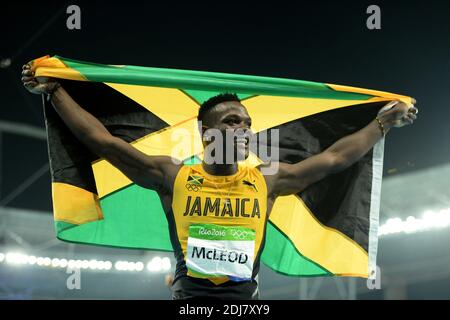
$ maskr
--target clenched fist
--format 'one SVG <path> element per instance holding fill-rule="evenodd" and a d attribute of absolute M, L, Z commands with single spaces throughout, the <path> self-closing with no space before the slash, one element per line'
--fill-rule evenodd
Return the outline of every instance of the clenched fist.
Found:
<path fill-rule="evenodd" d="M 55 79 L 51 78 L 44 77 L 40 77 L 36 78 L 33 71 L 32 72 L 29 64 L 25 64 L 22 69 L 22 77 L 21 79 L 26 89 L 32 93 L 37 94 L 52 94 L 61 85 Z"/>
<path fill-rule="evenodd" d="M 388 110 L 383 110 L 384 108 L 380 111 L 380 113 L 388 125 L 388 127 L 400 127 L 413 124 L 413 121 L 417 119 L 418 109 L 413 106 L 410 106 L 403 102 L 396 101 L 391 103 L 385 107 Z M 413 99 L 413 105 L 417 102 Z M 396 104 L 392 107 L 392 103 Z"/>

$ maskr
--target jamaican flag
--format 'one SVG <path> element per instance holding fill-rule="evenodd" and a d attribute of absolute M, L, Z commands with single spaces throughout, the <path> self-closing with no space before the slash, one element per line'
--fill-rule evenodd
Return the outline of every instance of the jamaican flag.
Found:
<path fill-rule="evenodd" d="M 118 136 L 148 155 L 171 155 L 188 165 L 201 162 L 202 148 L 195 118 L 201 103 L 210 97 L 223 92 L 237 93 L 252 118 L 254 132 L 261 134 L 274 129 L 279 129 L 279 154 L 281 162 L 294 163 L 321 152 L 340 138 L 359 130 L 373 120 L 381 108 L 390 101 L 399 100 L 411 104 L 411 98 L 389 93 L 337 85 L 279 78 L 119 65 L 104 65 L 46 56 L 31 62 L 36 76 L 60 78 L 70 95 L 83 107 L 99 119 L 113 135 Z M 267 226 L 265 247 L 261 259 L 268 267 L 282 274 L 297 276 L 373 276 L 377 247 L 377 234 L 382 172 L 384 140 L 380 140 L 375 147 L 356 163 L 344 171 L 327 177 L 298 194 L 280 197 L 276 201 Z M 57 237 L 65 241 L 96 245 L 171 251 L 167 220 L 156 192 L 136 185 L 108 162 L 89 152 L 70 132 L 48 102 L 44 102 L 52 180 L 54 218 Z M 173 132 L 184 132 L 183 141 L 193 147 L 180 150 L 174 155 Z M 259 159 L 258 154 L 253 153 L 247 165 L 256 165 Z"/>

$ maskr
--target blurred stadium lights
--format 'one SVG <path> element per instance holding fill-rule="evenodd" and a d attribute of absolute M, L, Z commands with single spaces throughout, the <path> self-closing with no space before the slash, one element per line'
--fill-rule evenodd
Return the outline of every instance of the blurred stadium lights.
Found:
<path fill-rule="evenodd" d="M 428 210 L 424 213 L 422 218 L 417 218 L 410 216 L 403 220 L 400 218 L 392 218 L 387 220 L 385 224 L 381 225 L 379 228 L 378 235 L 382 236 L 399 233 L 412 233 L 426 231 L 434 229 L 444 228 L 450 226 L 450 207 L 436 212 Z"/>
<path fill-rule="evenodd" d="M 166 271 L 170 270 L 171 266 L 170 259 L 167 257 L 162 258 L 158 257 L 154 257 L 147 265 L 147 269 L 152 272 Z"/>
<path fill-rule="evenodd" d="M 114 266 L 115 269 L 119 271 L 140 271 L 144 270 L 144 263 L 139 261 L 139 262 L 118 261 L 117 261 Z"/>
<path fill-rule="evenodd" d="M 17 252 L 9 252 L 5 254 L 0 252 L 0 263 L 6 263 L 15 266 L 26 265 L 42 267 L 57 268 L 77 268 L 89 270 L 103 270 L 107 271 L 112 269 L 113 265 L 112 261 L 90 260 L 76 260 L 72 259 L 68 260 L 63 258 L 38 257 Z M 171 260 L 167 257 L 162 258 L 158 257 L 154 257 L 151 261 L 148 262 L 147 267 L 148 271 L 153 272 L 168 272 L 171 268 Z M 134 262 L 121 260 L 114 263 L 114 269 L 118 271 L 123 271 L 140 272 L 144 270 L 145 263 L 141 261 Z"/>
<path fill-rule="evenodd" d="M 0 263 L 4 263 L 15 266 L 25 265 L 41 267 L 56 268 L 78 268 L 88 270 L 102 270 L 107 271 L 113 269 L 117 271 L 141 272 L 145 269 L 153 273 L 164 272 L 171 270 L 171 260 L 167 257 L 162 258 L 158 256 L 154 257 L 145 264 L 143 261 L 131 261 L 119 260 L 114 263 L 110 261 L 92 260 L 80 260 L 51 257 L 46 257 L 29 255 L 19 252 L 10 252 L 4 253 L 0 252 Z M 384 224 L 379 227 L 378 233 L 379 237 L 393 234 L 408 233 L 413 233 L 448 227 L 450 224 L 450 208 L 437 211 L 427 210 L 421 218 L 410 216 L 403 220 L 402 218 L 390 218 Z"/>

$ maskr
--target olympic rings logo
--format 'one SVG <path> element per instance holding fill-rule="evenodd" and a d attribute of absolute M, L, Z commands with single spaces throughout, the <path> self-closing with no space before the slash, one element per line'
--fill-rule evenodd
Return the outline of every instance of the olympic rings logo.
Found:
<path fill-rule="evenodd" d="M 196 192 L 200 190 L 202 188 L 200 187 L 202 186 L 198 185 L 187 183 L 185 186 L 188 191 L 192 191 Z"/>
<path fill-rule="evenodd" d="M 232 229 L 230 232 L 233 237 L 241 240 L 245 238 L 247 235 L 248 234 L 247 231 L 236 229 Z"/>

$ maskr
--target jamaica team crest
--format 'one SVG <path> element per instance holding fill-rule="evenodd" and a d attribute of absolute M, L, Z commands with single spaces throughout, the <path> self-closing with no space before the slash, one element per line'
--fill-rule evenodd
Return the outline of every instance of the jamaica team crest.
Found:
<path fill-rule="evenodd" d="M 189 175 L 187 180 L 186 187 L 188 191 L 196 191 L 194 192 L 200 191 L 203 183 L 204 178 L 202 176 L 190 175 Z"/>

